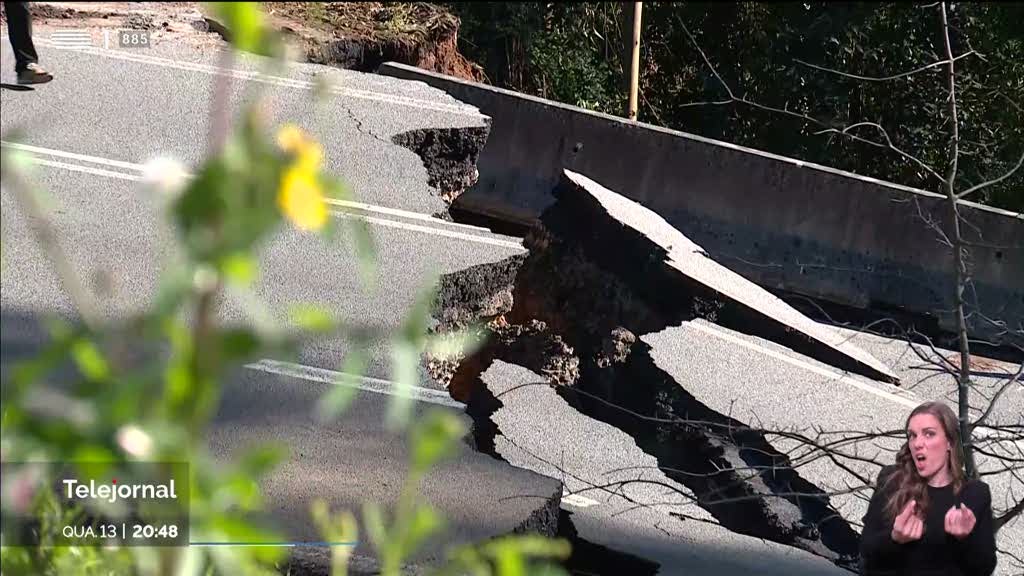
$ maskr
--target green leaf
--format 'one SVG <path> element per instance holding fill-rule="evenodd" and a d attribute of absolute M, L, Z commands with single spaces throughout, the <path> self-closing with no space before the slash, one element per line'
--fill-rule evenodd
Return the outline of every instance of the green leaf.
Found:
<path fill-rule="evenodd" d="M 226 357 L 234 360 L 252 358 L 261 348 L 261 342 L 257 335 L 248 329 L 242 328 L 232 328 L 224 331 L 221 337 L 222 343 L 222 350 Z"/>
<path fill-rule="evenodd" d="M 471 355 L 477 351 L 485 340 L 479 330 L 471 327 L 460 331 L 438 334 L 431 334 L 427 339 L 426 352 L 433 358 L 445 360 L 450 360 Z"/>
<path fill-rule="evenodd" d="M 240 50 L 262 55 L 269 55 L 268 48 L 265 44 L 266 38 L 266 27 L 264 21 L 264 16 L 258 4 L 254 2 L 211 2 L 216 14 L 220 17 L 230 33 L 230 42 Z"/>
<path fill-rule="evenodd" d="M 487 545 L 497 548 L 512 546 L 523 554 L 537 558 L 565 559 L 571 552 L 571 546 L 566 540 L 549 538 L 535 534 L 525 534 L 521 535 L 508 536 L 494 540 Z"/>
<path fill-rule="evenodd" d="M 426 505 L 418 505 L 413 513 L 403 545 L 403 556 L 407 557 L 415 553 L 423 542 L 445 527 L 444 520 L 433 507 Z"/>
<path fill-rule="evenodd" d="M 150 313 L 152 317 L 160 317 L 173 313 L 185 300 L 193 288 L 194 268 L 186 262 L 172 261 L 164 266 L 165 271 L 159 284 Z"/>
<path fill-rule="evenodd" d="M 8 172 L 11 171 L 23 177 L 29 175 L 34 165 L 32 161 L 32 155 L 25 151 L 18 149 L 12 149 L 6 148 L 0 151 L 2 162 L 2 168 L 0 168 L 0 175 L 9 176 Z"/>
<path fill-rule="evenodd" d="M 255 279 L 257 271 L 257 267 L 252 256 L 244 253 L 235 253 L 229 255 L 222 260 L 221 265 L 221 272 L 228 280 L 244 287 L 249 287 Z"/>
<path fill-rule="evenodd" d="M 217 240 L 211 229 L 216 223 L 224 218 L 226 210 L 225 195 L 231 193 L 230 188 L 236 185 L 230 178 L 229 173 L 223 161 L 218 158 L 214 158 L 207 161 L 175 202 L 173 210 L 176 222 L 183 236 L 190 255 L 197 261 L 206 262 L 215 254 L 218 247 Z"/>
<path fill-rule="evenodd" d="M 202 576 L 202 572 L 205 564 L 202 548 L 196 547 L 186 546 L 182 553 L 184 557 L 176 576 Z"/>
<path fill-rule="evenodd" d="M 447 411 L 434 409 L 430 411 L 418 421 L 411 436 L 412 446 L 412 469 L 414 473 L 420 473 L 425 471 L 442 459 L 453 455 L 459 445 L 458 440 L 466 434 L 466 428 L 462 421 L 454 414 Z"/>
<path fill-rule="evenodd" d="M 365 288 L 372 290 L 376 288 L 377 263 L 375 242 L 368 222 L 357 218 L 349 218 L 348 223 L 353 236 L 353 243 L 358 261 L 360 278 Z"/>
<path fill-rule="evenodd" d="M 366 529 L 371 542 L 378 550 L 382 549 L 386 546 L 388 533 L 386 529 L 382 510 L 379 505 L 373 502 L 365 502 L 363 508 L 363 518 Z"/>
<path fill-rule="evenodd" d="M 407 341 L 399 340 L 392 342 L 391 349 L 392 379 L 395 384 L 395 391 L 390 400 L 386 417 L 386 428 L 391 431 L 403 429 L 408 422 L 412 411 L 413 401 L 410 389 L 418 383 L 418 374 L 419 356 L 418 349 Z"/>
<path fill-rule="evenodd" d="M 323 499 L 318 499 L 311 505 L 311 513 L 320 533 L 327 541 L 336 543 L 345 542 L 356 542 L 358 538 L 358 525 L 354 515 L 346 510 L 336 515 L 331 513 L 327 504 Z"/>
<path fill-rule="evenodd" d="M 105 381 L 110 375 L 110 368 L 103 355 L 98 348 L 92 341 L 84 339 L 79 339 L 72 345 L 71 352 L 76 364 L 83 375 L 90 380 L 95 381 Z"/>
<path fill-rule="evenodd" d="M 239 472 L 253 478 L 259 478 L 273 471 L 281 462 L 287 458 L 289 450 L 286 444 L 278 442 L 264 444 L 248 450 L 242 457 L 238 465 Z"/>
<path fill-rule="evenodd" d="M 525 560 L 520 552 L 513 546 L 506 545 L 499 548 L 495 551 L 495 557 L 498 576 L 523 576 L 525 572 Z"/>
<path fill-rule="evenodd" d="M 425 342 L 427 334 L 427 327 L 438 291 L 438 283 L 435 277 L 426 283 L 427 288 L 421 291 L 418 297 L 409 311 L 403 324 L 400 335 L 403 339 L 418 348 L 422 348 Z"/>
<path fill-rule="evenodd" d="M 115 462 L 119 459 L 110 449 L 105 446 L 94 444 L 85 444 L 77 447 L 71 461 L 87 463 L 100 463 Z"/>
<path fill-rule="evenodd" d="M 346 358 L 341 370 L 342 375 L 331 390 L 319 399 L 317 407 L 317 414 L 320 421 L 325 422 L 332 420 L 346 410 L 359 391 L 358 387 L 348 380 L 361 378 L 364 374 L 368 361 L 368 355 L 362 343 L 356 341 L 347 353 Z"/>
<path fill-rule="evenodd" d="M 530 568 L 529 573 L 530 576 L 569 576 L 569 574 L 560 566 L 556 564 L 546 563 L 539 566 Z"/>
<path fill-rule="evenodd" d="M 5 404 L 8 399 L 8 394 L 23 392 L 28 387 L 41 379 L 53 370 L 55 366 L 64 360 L 75 341 L 65 325 L 60 329 L 56 324 L 50 328 L 50 342 L 43 351 L 34 357 L 18 363 L 10 373 L 14 387 L 3 386 Z"/>
<path fill-rule="evenodd" d="M 327 503 L 321 499 L 316 499 L 311 506 L 311 514 L 316 525 L 323 536 L 330 538 L 329 534 L 333 531 L 333 524 Z"/>
<path fill-rule="evenodd" d="M 234 515 L 230 516 L 222 515 L 211 519 L 205 527 L 208 532 L 204 537 L 213 541 L 247 543 L 272 543 L 282 540 L 280 535 L 265 529 L 258 528 L 254 524 Z M 246 559 L 251 556 L 255 560 L 261 562 L 277 562 L 283 558 L 283 554 L 287 549 L 274 546 L 251 546 L 246 548 L 216 547 L 234 550 L 245 550 L 246 554 L 238 556 L 228 556 L 222 559 L 226 565 L 235 565 L 239 563 L 252 563 Z M 225 572 L 225 573 L 240 574 L 248 572 Z"/>
<path fill-rule="evenodd" d="M 225 509 L 235 507 L 245 510 L 257 510 L 263 506 L 263 498 L 258 483 L 252 476 L 239 472 L 221 479 L 213 493 L 212 499 L 218 509 Z"/>
<path fill-rule="evenodd" d="M 324 308 L 313 304 L 298 304 L 290 306 L 288 312 L 290 320 L 296 327 L 313 332 L 328 332 L 336 329 L 338 325 L 338 321 L 334 318 L 330 312 Z"/>

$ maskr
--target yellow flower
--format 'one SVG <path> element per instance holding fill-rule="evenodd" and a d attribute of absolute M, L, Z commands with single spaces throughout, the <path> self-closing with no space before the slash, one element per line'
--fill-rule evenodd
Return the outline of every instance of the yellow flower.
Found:
<path fill-rule="evenodd" d="M 299 163 L 288 168 L 283 175 L 280 190 L 278 196 L 278 204 L 285 216 L 298 228 L 302 230 L 319 230 L 326 223 L 328 212 L 315 172 L 308 170 Z"/>
<path fill-rule="evenodd" d="M 300 128 L 293 124 L 284 124 L 278 132 L 277 138 L 278 145 L 284 152 L 295 155 L 300 163 L 308 165 L 312 168 L 318 168 L 322 160 L 322 149 L 318 143 L 310 138 Z"/>
<path fill-rule="evenodd" d="M 322 150 L 318 143 L 309 138 L 299 127 L 290 124 L 282 127 L 277 134 L 277 143 L 282 150 L 295 156 L 295 161 L 284 170 L 278 197 L 278 204 L 284 215 L 298 228 L 304 230 L 319 230 L 326 222 L 328 213 L 317 175 L 322 158 Z"/>
<path fill-rule="evenodd" d="M 306 139 L 304 134 L 300 128 L 293 124 L 285 124 L 279 130 L 277 134 L 277 142 L 279 147 L 286 152 L 292 152 L 298 149 Z"/>

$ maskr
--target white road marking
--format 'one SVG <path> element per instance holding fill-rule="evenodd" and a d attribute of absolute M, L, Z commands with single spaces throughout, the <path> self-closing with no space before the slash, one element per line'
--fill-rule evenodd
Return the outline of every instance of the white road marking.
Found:
<path fill-rule="evenodd" d="M 86 162 L 133 170 L 141 172 L 145 166 L 140 164 L 81 154 L 59 150 L 0 140 L 0 146 L 13 149 L 25 151 L 38 154 L 73 159 Z"/>
<path fill-rule="evenodd" d="M 332 211 L 336 216 L 347 218 L 356 218 L 379 225 L 426 233 L 434 235 L 464 240 L 514 249 L 525 250 L 520 242 L 516 242 L 440 229 L 432 227 L 418 225 L 340 211 Z"/>
<path fill-rule="evenodd" d="M 122 172 L 116 172 L 97 168 L 38 158 L 32 157 L 32 162 L 36 164 L 60 168 L 72 171 L 80 172 L 126 180 L 137 181 L 142 180 L 142 176 L 138 175 L 127 174 Z"/>
<path fill-rule="evenodd" d="M 566 491 L 563 491 L 561 502 L 577 508 L 585 508 L 600 504 L 600 502 L 591 499 L 578 494 L 571 494 Z"/>
<path fill-rule="evenodd" d="M 414 386 L 408 387 L 405 394 L 401 394 L 396 383 L 387 380 L 364 376 L 360 376 L 287 362 L 265 359 L 258 362 L 247 364 L 245 368 L 304 380 L 358 388 L 362 390 L 386 395 L 411 397 L 416 400 L 455 408 L 464 409 L 466 405 L 453 399 L 446 391 Z"/>
<path fill-rule="evenodd" d="M 447 225 L 460 227 L 473 230 L 489 232 L 487 228 L 466 224 L 441 220 L 431 215 L 398 209 L 379 206 L 353 201 L 330 198 L 326 200 L 330 204 L 346 208 L 353 208 L 366 211 L 392 215 L 415 220 L 420 220 L 432 223 L 443 223 Z"/>
<path fill-rule="evenodd" d="M 347 200 L 328 198 L 327 203 L 343 208 L 390 215 L 402 218 L 430 223 L 432 226 L 419 225 L 340 210 L 331 211 L 335 216 L 346 218 L 355 218 L 383 226 L 402 229 L 490 245 L 523 250 L 521 243 L 482 235 L 464 233 L 441 228 L 445 226 L 462 228 L 488 233 L 487 229 L 469 225 L 446 221 L 427 214 Z M 0 146 L 30 153 L 30 160 L 34 163 L 79 172 L 133 181 L 139 181 L 143 179 L 142 173 L 145 167 L 141 164 L 5 141 L 0 141 Z M 42 155 L 75 160 L 133 171 L 138 174 L 119 172 L 42 158 L 36 155 Z"/>
<path fill-rule="evenodd" d="M 742 339 L 720 329 L 694 322 L 689 322 L 685 326 L 731 343 L 760 353 L 789 364 L 828 378 L 832 380 L 844 383 L 903 406 L 913 408 L 920 404 L 920 400 L 906 397 L 891 393 L 842 373 L 826 369 L 776 351 Z"/>
<path fill-rule="evenodd" d="M 249 71 L 237 69 L 224 70 L 212 65 L 185 62 L 165 58 L 94 47 L 74 48 L 75 52 L 157 66 L 212 75 L 225 74 L 237 79 L 303 90 L 312 90 L 316 85 L 311 82 L 290 78 L 262 74 L 257 71 Z M 382 93 L 339 86 L 330 86 L 331 93 L 352 98 L 368 100 L 428 110 L 475 117 L 483 117 L 478 111 L 464 104 L 448 104 L 426 101 L 404 96 Z M 66 49 L 40 37 L 35 43 L 60 50 Z"/>

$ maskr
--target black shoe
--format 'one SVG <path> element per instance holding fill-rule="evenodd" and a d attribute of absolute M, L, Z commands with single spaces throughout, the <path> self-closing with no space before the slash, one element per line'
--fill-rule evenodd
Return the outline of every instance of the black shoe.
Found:
<path fill-rule="evenodd" d="M 47 72 L 40 66 L 34 63 L 29 63 L 25 70 L 17 72 L 17 83 L 22 85 L 27 84 L 39 84 L 48 82 L 52 80 L 53 76 Z"/>

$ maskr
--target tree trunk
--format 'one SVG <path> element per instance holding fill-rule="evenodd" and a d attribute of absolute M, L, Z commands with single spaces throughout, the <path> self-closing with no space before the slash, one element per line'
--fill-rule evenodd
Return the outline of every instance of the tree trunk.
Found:
<path fill-rule="evenodd" d="M 964 291 L 968 273 L 964 256 L 965 247 L 962 239 L 957 200 L 955 190 L 955 181 L 957 170 L 959 137 L 955 85 L 955 72 L 948 25 L 946 3 L 941 4 L 942 37 L 944 42 L 948 64 L 949 113 L 952 124 L 952 156 L 945 184 L 945 190 L 949 204 L 952 248 L 955 268 L 955 290 L 954 309 L 957 325 L 960 355 L 960 362 L 958 378 L 958 402 L 960 426 L 960 433 L 963 444 L 965 471 L 968 477 L 974 477 L 976 473 L 973 451 L 972 434 L 969 410 L 970 386 L 970 356 L 968 335 L 964 310 Z"/>

